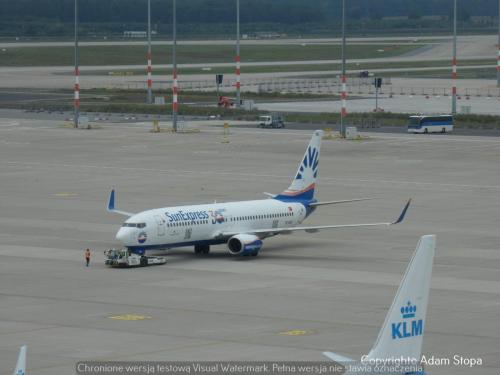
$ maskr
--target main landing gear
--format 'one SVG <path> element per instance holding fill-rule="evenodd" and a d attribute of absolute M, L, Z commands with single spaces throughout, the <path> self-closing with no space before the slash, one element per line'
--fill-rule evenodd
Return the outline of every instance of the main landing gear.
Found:
<path fill-rule="evenodd" d="M 194 248 L 194 253 L 197 254 L 209 254 L 210 248 L 210 246 L 208 245 L 195 245 Z"/>

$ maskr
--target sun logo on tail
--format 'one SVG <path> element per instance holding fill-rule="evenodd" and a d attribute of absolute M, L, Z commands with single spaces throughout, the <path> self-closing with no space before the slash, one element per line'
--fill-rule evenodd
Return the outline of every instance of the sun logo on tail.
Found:
<path fill-rule="evenodd" d="M 317 149 L 309 146 L 303 160 L 295 179 L 303 179 L 306 171 L 312 171 L 313 178 L 316 178 L 318 173 L 319 153 Z"/>

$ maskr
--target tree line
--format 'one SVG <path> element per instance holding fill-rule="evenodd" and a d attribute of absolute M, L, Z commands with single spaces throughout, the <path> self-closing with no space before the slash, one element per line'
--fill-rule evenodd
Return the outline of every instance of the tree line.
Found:
<path fill-rule="evenodd" d="M 313 30 L 338 25 L 341 15 L 341 0 L 240 0 L 242 26 L 250 30 L 266 29 L 272 30 L 309 31 L 304 25 L 311 25 Z M 70 33 L 70 26 L 74 18 L 74 0 L 0 0 L 0 35 L 27 34 L 39 32 L 59 34 Z M 380 20 L 387 20 L 387 28 L 411 27 L 413 23 L 425 28 L 425 16 L 436 15 L 447 17 L 451 14 L 453 0 L 347 0 L 347 16 L 352 25 L 379 25 Z M 132 27 L 143 29 L 147 15 L 146 0 L 79 0 L 80 21 L 85 32 L 114 32 Z M 228 25 L 235 23 L 235 14 L 236 0 L 186 0 L 177 2 L 179 24 L 195 25 L 195 29 L 202 28 L 205 24 L 208 30 L 221 31 Z M 498 0 L 458 0 L 460 20 L 465 23 L 473 16 L 488 16 L 497 14 Z M 162 25 L 170 24 L 172 16 L 172 0 L 151 0 L 152 12 L 152 21 L 158 31 L 162 32 Z M 389 18 L 407 17 L 414 22 L 407 25 L 395 24 Z M 186 31 L 194 29 L 190 25 Z"/>

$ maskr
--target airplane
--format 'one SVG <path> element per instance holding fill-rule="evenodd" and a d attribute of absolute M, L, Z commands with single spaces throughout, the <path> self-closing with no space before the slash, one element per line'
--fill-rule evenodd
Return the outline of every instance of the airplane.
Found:
<path fill-rule="evenodd" d="M 319 162 L 320 146 L 323 134 L 322 130 L 315 130 L 290 187 L 278 195 L 266 194 L 268 199 L 235 202 L 182 206 L 153 209 L 134 214 L 115 209 L 115 189 L 111 190 L 108 202 L 107 211 L 127 216 L 129 216 L 115 236 L 132 254 L 144 255 L 147 250 L 160 249 L 164 250 L 176 247 L 193 246 L 195 254 L 208 254 L 211 245 L 226 244 L 231 255 L 240 256 L 257 256 L 263 245 L 263 239 L 280 234 L 287 234 L 296 231 L 316 232 L 323 229 L 330 229 L 377 226 L 390 226 L 402 222 L 412 199 L 407 202 L 396 221 L 362 224 L 303 226 L 299 225 L 320 206 L 367 200 L 372 198 L 363 198 L 347 200 L 319 202 L 314 197 Z"/>
<path fill-rule="evenodd" d="M 377 339 L 371 350 L 358 361 L 332 352 L 324 352 L 323 354 L 330 359 L 344 366 L 347 374 L 365 374 L 369 373 L 386 374 L 401 374 L 424 375 L 424 370 L 420 364 L 422 352 L 422 347 L 432 270 L 436 244 L 436 235 L 423 235 L 420 240 L 407 268 Z"/>
<path fill-rule="evenodd" d="M 25 346 L 27 345 L 21 346 L 15 370 L 14 369 L 13 375 L 25 375 L 26 373 L 26 354 L 27 346 Z"/>

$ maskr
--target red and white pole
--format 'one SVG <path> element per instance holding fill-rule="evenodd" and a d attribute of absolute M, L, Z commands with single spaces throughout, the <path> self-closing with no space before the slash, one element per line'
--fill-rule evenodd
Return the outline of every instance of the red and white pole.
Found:
<path fill-rule="evenodd" d="M 240 68 L 240 61 L 241 63 L 240 54 L 240 1 L 236 0 L 236 15 L 237 21 L 236 50 L 236 56 L 235 60 L 236 64 L 236 97 L 237 95 L 236 102 L 237 100 L 236 107 L 240 109 L 241 99 L 241 91 Z"/>
<path fill-rule="evenodd" d="M 172 103 L 174 114 L 176 115 L 178 111 L 178 87 L 177 72 L 175 68 L 173 71 L 173 103 Z"/>
<path fill-rule="evenodd" d="M 79 22 L 78 11 L 78 0 L 75 0 L 74 5 L 74 62 L 75 66 L 74 71 L 75 75 L 74 96 L 74 127 L 77 128 L 79 127 L 79 120 L 80 100 L 79 67 L 79 51 L 78 26 Z"/>
<path fill-rule="evenodd" d="M 172 128 L 174 132 L 178 132 L 178 126 L 177 122 L 178 118 L 178 91 L 177 68 L 176 48 L 177 42 L 177 28 L 176 5 L 176 0 L 173 0 L 172 4 L 173 8 L 173 32 L 172 55 L 173 84 L 172 109 Z"/>
<path fill-rule="evenodd" d="M 240 94 L 241 85 L 240 70 L 240 57 L 238 54 L 235 58 L 236 64 L 236 82 L 237 98 L 238 102 L 237 106 L 239 106 Z"/>
<path fill-rule="evenodd" d="M 148 104 L 152 104 L 152 54 L 148 51 L 147 58 L 147 79 L 148 97 Z"/>
<path fill-rule="evenodd" d="M 346 76 L 344 73 L 342 76 L 342 82 L 341 101 L 341 114 L 342 118 L 345 118 L 347 115 L 347 93 L 346 80 Z"/>
<path fill-rule="evenodd" d="M 452 114 L 456 116 L 457 110 L 457 0 L 454 0 L 454 4 L 453 27 L 453 48 L 452 69 Z"/>
<path fill-rule="evenodd" d="M 80 74 L 78 66 L 76 69 L 75 67 L 75 75 L 74 94 L 74 103 L 75 111 L 78 112 L 79 112 L 80 104 L 80 91 L 79 76 Z"/>
<path fill-rule="evenodd" d="M 453 58 L 452 61 L 452 92 L 453 96 L 456 96 L 457 94 L 457 62 L 456 58 Z"/>
<path fill-rule="evenodd" d="M 499 45 L 498 49 L 497 64 L 497 86 L 500 87 L 500 35 L 499 38 Z M 500 23 L 500 20 L 499 21 Z"/>
<path fill-rule="evenodd" d="M 341 105 L 340 128 L 340 136 L 345 138 L 346 134 L 345 129 L 345 118 L 347 115 L 347 99 L 346 76 L 346 34 L 345 30 L 346 26 L 346 1 L 342 0 L 342 43 L 341 47 L 342 67 L 341 82 L 342 80 Z"/>
<path fill-rule="evenodd" d="M 498 47 L 497 66 L 497 85 L 500 89 L 500 0 L 498 2 L 498 19 L 497 17 L 498 23 Z"/>
<path fill-rule="evenodd" d="M 148 0 L 148 31 L 147 29 L 148 36 L 147 34 L 148 39 L 147 66 L 147 102 L 148 104 L 152 104 L 152 65 L 151 42 L 151 2 L 152 1 Z"/>

